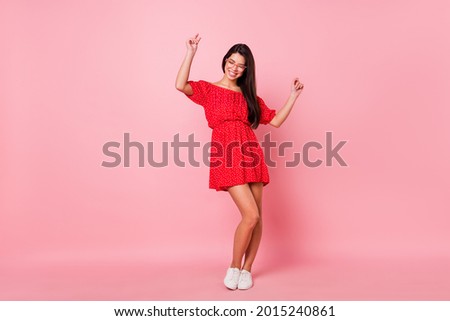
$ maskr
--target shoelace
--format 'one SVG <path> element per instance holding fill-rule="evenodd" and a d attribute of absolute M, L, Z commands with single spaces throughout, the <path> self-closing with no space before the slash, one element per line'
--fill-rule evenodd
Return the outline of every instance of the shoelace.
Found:
<path fill-rule="evenodd" d="M 231 274 L 230 272 L 228 279 L 231 280 L 236 280 L 236 279 L 238 280 L 239 279 L 240 271 L 238 270 L 233 270 Z"/>
<path fill-rule="evenodd" d="M 242 274 L 241 272 L 241 277 L 242 281 L 248 281 L 250 279 L 251 275 L 250 273 L 244 272 Z"/>

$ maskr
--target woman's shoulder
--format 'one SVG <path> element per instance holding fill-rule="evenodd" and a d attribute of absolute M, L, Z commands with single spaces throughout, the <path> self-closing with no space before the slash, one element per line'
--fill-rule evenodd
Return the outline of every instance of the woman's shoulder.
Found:
<path fill-rule="evenodd" d="M 195 83 L 202 86 L 208 86 L 211 84 L 207 81 L 203 80 L 192 80 L 188 81 L 191 83 Z"/>
<path fill-rule="evenodd" d="M 196 86 L 200 87 L 203 91 L 207 92 L 216 91 L 220 91 L 225 90 L 232 91 L 230 90 L 220 86 L 219 84 L 204 80 L 199 80 L 194 82 Z"/>
<path fill-rule="evenodd" d="M 189 81 L 190 84 L 196 86 L 194 87 L 200 88 L 204 91 L 206 92 L 215 91 L 219 92 L 222 94 L 227 94 L 231 93 L 236 94 L 241 94 L 242 96 L 242 91 L 240 91 L 224 87 L 218 82 L 215 83 L 204 80 L 200 80 L 196 81 Z"/>
<path fill-rule="evenodd" d="M 200 88 L 205 91 L 205 90 L 209 90 L 213 85 L 209 82 L 204 80 L 190 80 L 189 83 L 194 86 L 198 88 Z"/>
<path fill-rule="evenodd" d="M 211 90 L 211 88 L 210 83 L 204 80 L 189 80 L 188 83 L 192 88 L 194 92 L 194 93 L 199 94 L 204 94 L 202 95 L 208 94 Z"/>

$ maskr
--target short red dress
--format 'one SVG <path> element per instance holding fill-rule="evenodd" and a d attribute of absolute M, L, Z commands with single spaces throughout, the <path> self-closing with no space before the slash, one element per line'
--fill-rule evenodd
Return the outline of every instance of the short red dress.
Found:
<path fill-rule="evenodd" d="M 210 153 L 210 166 L 209 188 L 219 191 L 227 191 L 229 187 L 252 182 L 262 182 L 265 187 L 269 182 L 269 174 L 262 149 L 247 118 L 248 114 L 247 103 L 242 93 L 228 89 L 201 80 L 199 81 L 189 81 L 194 93 L 186 96 L 197 104 L 203 106 L 208 125 L 212 130 Z M 261 110 L 260 124 L 268 124 L 276 114 L 276 110 L 268 108 L 261 98 L 257 97 Z"/>

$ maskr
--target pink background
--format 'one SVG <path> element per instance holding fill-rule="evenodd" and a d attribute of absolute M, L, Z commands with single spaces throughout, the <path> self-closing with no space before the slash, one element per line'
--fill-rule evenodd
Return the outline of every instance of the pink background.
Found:
<path fill-rule="evenodd" d="M 17 300 L 347 300 L 450 300 L 450 203 L 448 199 L 450 188 L 450 110 L 450 6 L 447 1 L 225 1 L 19 1 L 0 2 L 0 151 L 1 155 L 0 252 L 0 299 Z M 265 235 L 254 267 L 255 287 L 250 291 L 234 293 L 225 289 L 222 280 L 231 255 L 232 235 L 240 217 L 229 194 L 208 189 L 208 166 L 177 168 L 171 158 L 166 168 L 138 167 L 136 151 L 130 168 L 104 168 L 100 163 L 112 160 L 102 154 L 102 145 L 109 141 L 123 142 L 123 134 L 129 132 L 133 141 L 154 142 L 157 150 L 178 133 L 183 141 L 193 132 L 202 145 L 211 139 L 202 109 L 174 89 L 175 77 L 185 52 L 185 40 L 199 31 L 202 37 L 190 79 L 216 81 L 221 78 L 220 62 L 227 49 L 236 42 L 245 42 L 252 48 L 257 64 L 258 93 L 271 108 L 279 109 L 288 97 L 291 80 L 298 75 L 306 87 L 290 116 L 282 127 L 261 126 L 257 131 L 258 138 L 271 131 L 273 141 L 293 141 L 294 147 L 286 157 L 277 156 L 278 167 L 270 168 L 271 182 L 264 190 Z M 283 162 L 310 140 L 325 144 L 325 132 L 332 131 L 334 144 L 342 140 L 348 141 L 340 153 L 349 167 L 332 166 L 284 168 Z M 324 158 L 323 150 L 312 153 L 313 158 Z"/>

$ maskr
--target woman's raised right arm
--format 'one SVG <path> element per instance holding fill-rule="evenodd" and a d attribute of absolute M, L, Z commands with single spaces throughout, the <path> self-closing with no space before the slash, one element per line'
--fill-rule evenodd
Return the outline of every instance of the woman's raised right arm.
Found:
<path fill-rule="evenodd" d="M 185 57 L 177 75 L 176 82 L 176 89 L 188 95 L 194 94 L 192 88 L 188 82 L 191 65 L 197 49 L 198 48 L 198 44 L 201 39 L 198 33 L 195 37 L 191 38 L 186 41 L 186 45 L 187 49 Z"/>

